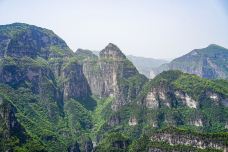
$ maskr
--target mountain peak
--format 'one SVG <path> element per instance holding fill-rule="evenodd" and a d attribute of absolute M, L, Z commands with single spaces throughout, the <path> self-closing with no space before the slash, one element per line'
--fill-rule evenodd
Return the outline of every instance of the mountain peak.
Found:
<path fill-rule="evenodd" d="M 114 48 L 119 49 L 115 44 L 111 43 L 109 43 L 106 47 L 110 48 Z"/>
<path fill-rule="evenodd" d="M 100 53 L 100 57 L 109 58 L 121 59 L 125 59 L 126 57 L 118 47 L 114 44 L 113 43 L 109 43 Z"/>
<path fill-rule="evenodd" d="M 209 45 L 208 45 L 207 49 L 211 49 L 222 50 L 227 50 L 227 48 L 225 48 L 216 44 L 211 44 Z"/>
<path fill-rule="evenodd" d="M 214 47 L 222 47 L 216 44 L 210 44 L 210 46 L 209 44 L 207 48 Z"/>
<path fill-rule="evenodd" d="M 12 23 L 14 24 L 1 25 L 0 28 L 0 34 L 2 46 L 1 44 L 0 48 L 1 52 L 0 57 L 8 56 L 20 58 L 25 56 L 33 58 L 40 57 L 45 59 L 57 57 L 61 56 L 62 57 L 72 55 L 73 53 L 67 45 L 64 40 L 63 40 L 53 32 L 50 30 L 36 26 L 23 23 Z M 3 46 L 8 46 L 6 47 Z"/>

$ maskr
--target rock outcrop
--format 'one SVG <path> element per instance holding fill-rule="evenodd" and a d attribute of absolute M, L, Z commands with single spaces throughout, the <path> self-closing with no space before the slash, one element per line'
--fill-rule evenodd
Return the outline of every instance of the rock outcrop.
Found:
<path fill-rule="evenodd" d="M 210 149 L 225 150 L 227 147 L 224 141 L 216 138 L 216 136 L 214 137 L 212 136 L 205 139 L 204 135 L 202 134 L 195 135 L 190 133 L 186 133 L 182 131 L 176 132 L 174 128 L 173 130 L 172 127 L 170 130 L 158 133 L 153 134 L 150 139 L 154 142 L 163 142 L 167 143 L 171 145 L 183 145 L 195 147 L 201 149 Z"/>
<path fill-rule="evenodd" d="M 112 105 L 112 110 L 116 110 L 132 100 L 132 96 L 136 96 L 139 92 L 143 85 L 147 79 L 143 76 L 139 74 L 137 70 L 134 66 L 126 57 L 116 45 L 110 43 L 101 51 L 99 55 L 99 59 L 95 60 L 85 60 L 83 63 L 83 73 L 84 73 L 92 92 L 92 94 L 101 97 L 105 97 L 112 96 L 116 98 Z M 133 86 L 128 86 L 132 85 L 125 81 L 127 81 L 133 78 L 137 76 L 139 80 L 139 84 L 132 84 Z"/>
<path fill-rule="evenodd" d="M 67 150 L 69 152 L 80 152 L 79 144 L 77 142 L 73 144 L 68 147 Z"/>
<path fill-rule="evenodd" d="M 10 151 L 14 150 L 12 148 L 14 147 L 6 146 L 8 141 L 15 140 L 19 139 L 17 144 L 20 145 L 24 144 L 29 137 L 26 135 L 26 131 L 25 130 L 18 121 L 15 115 L 16 115 L 17 110 L 16 109 L 10 102 L 5 99 L 4 94 L 3 96 L 0 92 L 0 128 L 4 128 L 4 130 L 1 129 L 0 132 L 0 150 L 3 151 Z"/>
<path fill-rule="evenodd" d="M 56 35 L 51 31 L 46 29 L 26 24 L 16 23 L 14 24 L 0 26 L 0 78 L 1 88 L 4 95 L 10 97 L 12 101 L 11 106 L 7 105 L 0 109 L 0 112 L 3 112 L 4 121 L 10 121 L 5 124 L 10 125 L 8 130 L 12 132 L 16 126 L 16 132 L 31 132 L 36 136 L 36 139 L 30 139 L 29 142 L 37 142 L 37 150 L 45 145 L 46 142 L 53 142 L 60 151 L 67 148 L 62 143 L 56 140 L 68 140 L 70 137 L 69 128 L 61 126 L 62 119 L 69 119 L 63 116 L 65 115 L 64 106 L 65 102 L 74 98 L 77 105 L 76 100 L 85 101 L 91 94 L 90 89 L 82 70 L 82 65 L 77 62 L 76 56 L 63 40 Z M 70 143 L 66 143 L 65 145 L 73 144 L 69 151 L 78 151 L 74 144 Z M 65 129 L 65 131 L 60 131 L 63 136 L 59 136 L 57 131 L 60 126 Z M 43 131 L 39 125 L 43 126 L 48 131 L 45 133 L 41 132 Z M 10 133 L 7 138 L 11 139 L 15 135 Z M 24 138 L 23 134 L 18 137 Z M 23 125 L 24 129 L 18 127 Z M 30 127 L 32 123 L 34 127 Z M 27 145 L 27 141 L 23 143 Z M 37 99 L 33 99 L 34 96 Z M 17 145 L 11 145 L 12 147 Z"/>
<path fill-rule="evenodd" d="M 139 105 L 146 107 L 150 112 L 147 113 L 152 113 L 152 110 L 161 114 L 155 114 L 153 112 L 152 122 L 158 122 L 158 126 L 162 122 L 166 124 L 170 124 L 176 126 L 185 124 L 194 126 L 198 127 L 202 127 L 211 126 L 212 124 L 210 119 L 212 115 L 208 116 L 202 111 L 210 111 L 216 107 L 218 108 L 221 106 L 226 107 L 226 104 L 224 104 L 228 97 L 226 94 L 218 93 L 218 89 L 224 90 L 227 87 L 221 87 L 212 82 L 208 82 L 208 80 L 203 79 L 196 76 L 182 73 L 179 71 L 168 71 L 162 73 L 148 83 L 137 100 Z M 184 112 L 180 109 L 189 109 L 190 113 Z M 223 119 L 219 122 L 222 123 Z"/>

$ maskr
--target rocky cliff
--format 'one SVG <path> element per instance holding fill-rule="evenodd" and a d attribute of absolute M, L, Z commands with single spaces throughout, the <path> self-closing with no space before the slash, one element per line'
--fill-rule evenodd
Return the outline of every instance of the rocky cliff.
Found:
<path fill-rule="evenodd" d="M 130 146 L 130 151 L 136 151 L 163 152 L 171 152 L 169 151 L 175 152 L 182 151 L 201 152 L 211 151 L 216 152 L 226 152 L 227 148 L 227 134 L 212 134 L 208 135 L 201 133 L 197 133 L 189 130 L 181 129 L 171 127 L 169 128 L 164 129 L 154 132 L 148 133 L 139 139 Z"/>
<path fill-rule="evenodd" d="M 217 132 L 217 130 L 223 131 L 227 131 L 226 122 L 228 121 L 227 116 L 228 112 L 227 105 L 228 97 L 227 90 L 227 86 L 222 86 L 212 81 L 195 76 L 196 75 L 185 74 L 179 71 L 168 71 L 162 73 L 149 82 L 145 84 L 143 88 L 133 102 L 131 102 L 114 112 L 110 113 L 108 118 L 109 120 L 100 131 L 105 132 L 116 129 L 131 136 L 137 137 L 143 132 L 150 130 L 154 130 L 170 126 L 174 126 L 182 128 L 190 128 L 197 131 Z"/>
<path fill-rule="evenodd" d="M 192 75 L 184 74 L 178 71 L 167 71 L 169 72 L 164 72 L 159 75 L 153 80 L 151 81 L 143 92 L 144 95 L 139 97 L 141 103 L 137 102 L 143 105 L 152 111 L 159 111 L 161 117 L 162 118 L 158 119 L 158 114 L 156 119 L 152 120 L 153 124 L 162 125 L 161 121 L 167 124 L 170 124 L 176 126 L 187 125 L 199 127 L 204 127 L 209 126 L 212 128 L 216 127 L 214 119 L 221 120 L 219 123 L 223 124 L 223 128 L 225 129 L 223 122 L 227 121 L 225 115 L 223 116 L 216 112 L 215 108 L 225 107 L 224 115 L 227 111 L 227 104 L 226 104 L 228 97 L 226 91 L 227 87 L 221 87 L 215 83 L 205 79 L 202 79 L 196 76 Z M 214 108 L 213 115 L 210 111 Z M 209 112 L 211 115 L 209 116 Z M 189 111 L 190 113 L 186 112 Z"/>
<path fill-rule="evenodd" d="M 139 74 L 137 70 L 134 66 L 126 57 L 116 45 L 110 43 L 101 51 L 98 58 L 93 58 L 87 59 L 83 61 L 83 71 L 91 89 L 92 94 L 101 97 L 105 97 L 112 96 L 116 99 L 113 101 L 112 108 L 114 110 L 116 110 L 129 102 L 138 94 L 141 89 L 143 84 L 147 81 L 147 78 Z M 133 79 L 138 79 L 134 82 L 131 82 L 135 80 Z"/>
<path fill-rule="evenodd" d="M 3 135 L 10 139 L 14 139 L 8 146 L 15 150 L 18 145 L 24 150 L 31 149 L 32 143 L 25 141 L 27 136 L 35 144 L 34 149 L 46 149 L 53 150 L 55 149 L 62 150 L 66 149 L 68 145 L 72 151 L 71 145 L 76 142 L 70 138 L 77 135 L 70 131 L 70 127 L 63 124 L 68 121 L 72 121 L 76 119 L 79 121 L 79 117 L 77 117 L 73 114 L 71 119 L 65 116 L 69 114 L 69 109 L 64 107 L 66 107 L 68 103 L 67 101 L 72 100 L 69 104 L 76 106 L 76 108 L 81 106 L 77 99 L 83 104 L 86 99 L 90 98 L 91 92 L 88 84 L 82 70 L 82 65 L 78 63 L 74 53 L 69 48 L 64 41 L 51 31 L 46 29 L 26 24 L 17 23 L 13 24 L 0 26 L 0 50 L 1 54 L 0 65 L 0 73 L 1 93 L 11 102 L 7 106 L 5 103 L 1 110 L 2 116 L 1 121 L 6 122 L 9 132 L 13 132 L 15 130 L 19 133 L 24 132 L 24 136 L 21 135 L 17 136 L 20 142 L 13 138 L 16 135 L 10 133 L 6 136 L 5 129 Z M 80 121 L 79 126 L 73 127 L 78 131 L 82 128 L 88 128 Z M 7 144 L 2 145 L 3 149 L 7 149 Z M 86 109 L 81 108 L 78 113 Z M 19 126 L 23 126 L 19 130 Z M 62 142 L 63 139 L 67 142 Z M 71 123 L 72 126 L 76 125 Z"/>
<path fill-rule="evenodd" d="M 199 135 L 199 136 L 194 135 L 190 134 L 183 134 L 179 132 L 175 132 L 174 130 L 170 129 L 169 132 L 156 133 L 151 136 L 150 140 L 153 141 L 161 142 L 165 142 L 171 145 L 185 145 L 194 147 L 202 149 L 207 149 L 205 148 L 212 149 L 225 150 L 226 148 L 226 146 L 224 142 L 220 139 L 212 138 L 209 137 L 205 139 L 205 137 Z"/>
<path fill-rule="evenodd" d="M 0 134 L 0 151 L 11 151 L 13 150 L 11 146 L 10 148 L 10 145 L 6 146 L 3 146 L 8 144 L 6 143 L 14 142 L 18 142 L 19 145 L 21 145 L 25 143 L 28 138 L 28 135 L 26 135 L 25 130 L 18 121 L 15 115 L 16 115 L 17 109 L 7 100 L 3 94 L 0 94 L 0 129 L 1 127 Z M 4 130 L 1 129 L 4 128 Z"/>

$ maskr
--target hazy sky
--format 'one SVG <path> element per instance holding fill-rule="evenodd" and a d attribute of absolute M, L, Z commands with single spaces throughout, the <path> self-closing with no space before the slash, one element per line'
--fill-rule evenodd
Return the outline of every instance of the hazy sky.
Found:
<path fill-rule="evenodd" d="M 0 24 L 7 24 L 15 22 L 23 22 L 36 25 L 50 29 L 63 38 L 72 50 L 76 50 L 78 48 L 82 48 L 94 50 L 101 50 L 110 42 L 114 43 L 120 47 L 125 54 L 130 54 L 147 57 L 160 58 L 173 58 L 184 54 L 195 48 L 200 48 L 205 47 L 209 44 L 213 43 L 221 45 L 228 48 L 228 0 L 0 0 Z"/>

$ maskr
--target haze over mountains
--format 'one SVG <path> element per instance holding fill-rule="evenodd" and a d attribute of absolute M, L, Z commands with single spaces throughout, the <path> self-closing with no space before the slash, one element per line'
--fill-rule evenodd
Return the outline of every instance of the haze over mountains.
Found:
<path fill-rule="evenodd" d="M 228 81 L 213 79 L 226 77 L 226 68 L 227 64 L 226 49 L 215 45 L 211 45 L 204 49 L 194 51 L 183 57 L 176 59 L 168 64 L 168 69 L 174 61 L 182 65 L 180 70 L 191 73 L 196 72 L 199 76 L 175 70 L 164 71 L 151 80 L 139 72 L 133 63 L 138 63 L 138 69 L 145 64 L 151 64 L 151 60 L 137 62 L 138 58 L 134 58 L 130 61 L 117 45 L 110 43 L 96 55 L 92 51 L 80 49 L 74 53 L 62 39 L 50 30 L 27 24 L 16 23 L 0 26 L 0 151 L 60 151 L 77 152 L 84 151 L 88 152 L 127 151 L 135 152 L 140 151 L 150 152 L 187 151 L 226 151 L 228 141 Z M 157 64 L 150 65 L 147 69 L 153 66 L 158 66 L 162 61 L 158 60 Z M 200 77 L 208 77 L 208 79 Z"/>

